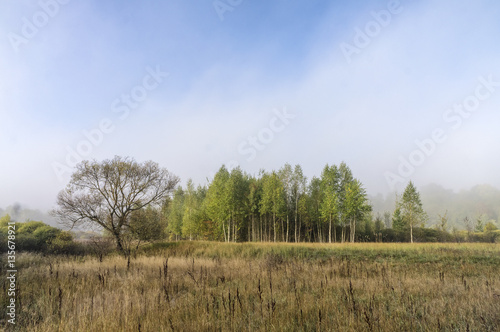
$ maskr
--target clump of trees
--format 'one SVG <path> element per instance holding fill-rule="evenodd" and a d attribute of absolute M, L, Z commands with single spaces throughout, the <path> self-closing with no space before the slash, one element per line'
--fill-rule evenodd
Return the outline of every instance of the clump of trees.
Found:
<path fill-rule="evenodd" d="M 304 175 L 300 165 L 292 166 L 286 163 L 280 170 L 266 171 L 262 170 L 257 176 L 250 175 L 237 168 L 229 170 L 223 165 L 208 185 L 195 187 L 192 181 L 188 181 L 186 188 L 178 185 L 167 205 L 167 234 L 172 240 L 187 239 L 199 239 L 224 241 L 341 242 L 371 241 L 390 242 L 439 242 L 480 241 L 493 242 L 500 237 L 493 228 L 495 224 L 490 221 L 487 234 L 471 233 L 467 237 L 464 232 L 454 231 L 449 233 L 446 214 L 440 219 L 440 223 L 432 228 L 428 226 L 429 218 L 423 206 L 420 194 L 413 182 L 409 182 L 401 196 L 397 196 L 394 211 L 374 216 L 371 205 L 362 182 L 354 177 L 351 170 L 344 162 L 339 165 L 326 165 L 320 176 L 308 180 Z M 486 229 L 486 222 L 479 223 L 471 228 Z"/>
<path fill-rule="evenodd" d="M 142 243 L 167 239 L 210 240 L 232 242 L 242 241 L 323 242 L 346 242 L 369 241 L 400 242 L 460 241 L 459 233 L 448 234 L 446 215 L 442 217 L 441 224 L 432 229 L 424 227 L 428 219 L 415 185 L 410 182 L 401 196 L 396 197 L 396 210 L 375 217 L 365 189 L 361 181 L 354 176 L 350 168 L 343 162 L 338 165 L 325 165 L 320 177 L 306 178 L 300 165 L 285 164 L 281 169 L 269 171 L 261 170 L 258 175 L 251 175 L 238 168 L 229 170 L 223 165 L 206 186 L 196 185 L 189 179 L 185 187 L 178 185 L 179 179 L 157 164 L 150 161 L 141 164 L 130 158 L 116 157 L 102 162 L 86 161 L 79 164 L 67 188 L 59 193 L 57 202 L 58 208 L 52 213 L 72 226 L 81 225 L 98 226 L 106 236 L 113 239 L 118 251 L 129 257 Z M 488 230 L 490 237 L 496 236 L 491 224 L 478 226 Z"/>
<path fill-rule="evenodd" d="M 354 177 L 350 169 L 344 162 L 339 165 L 326 165 L 320 178 L 314 177 L 309 183 L 300 165 L 293 167 L 286 163 L 280 170 L 267 172 L 263 170 L 256 177 L 246 173 L 239 168 L 229 170 L 223 165 L 208 185 L 195 188 L 192 181 L 188 181 L 187 188 L 177 187 L 167 209 L 168 213 L 168 226 L 167 230 L 173 239 L 185 238 L 227 241 L 269 241 L 296 242 L 305 241 L 328 242 L 354 242 L 363 237 L 366 224 L 370 217 L 371 207 L 368 201 L 366 191 L 360 181 Z"/>

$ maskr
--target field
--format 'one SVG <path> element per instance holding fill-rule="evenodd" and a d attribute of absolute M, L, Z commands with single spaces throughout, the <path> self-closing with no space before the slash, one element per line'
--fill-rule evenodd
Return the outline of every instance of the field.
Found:
<path fill-rule="evenodd" d="M 145 248 L 130 264 L 120 256 L 106 256 L 102 262 L 93 257 L 61 257 L 18 254 L 20 305 L 16 330 L 21 331 L 359 331 L 500 331 L 500 246 L 495 244 L 233 244 L 202 242 L 162 243 Z M 4 298 L 6 282 L 4 277 L 1 305 L 7 307 Z"/>

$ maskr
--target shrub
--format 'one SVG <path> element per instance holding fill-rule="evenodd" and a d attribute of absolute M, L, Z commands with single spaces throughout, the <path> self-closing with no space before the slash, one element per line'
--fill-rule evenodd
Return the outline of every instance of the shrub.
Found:
<path fill-rule="evenodd" d="M 81 255 L 86 253 L 87 249 L 83 245 L 73 241 L 73 237 L 71 233 L 67 231 L 61 231 L 51 242 L 48 248 L 49 252 L 54 254 L 75 255 Z"/>

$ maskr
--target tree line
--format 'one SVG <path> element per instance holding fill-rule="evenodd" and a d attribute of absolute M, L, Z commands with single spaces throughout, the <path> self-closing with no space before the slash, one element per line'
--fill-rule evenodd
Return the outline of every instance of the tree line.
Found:
<path fill-rule="evenodd" d="M 354 242 L 356 238 L 356 225 L 364 221 L 371 210 L 365 189 L 360 180 L 354 178 L 351 170 L 344 162 L 339 165 L 326 165 L 320 177 L 313 177 L 309 182 L 299 164 L 294 167 L 286 163 L 281 169 L 268 172 L 261 170 L 258 176 L 253 176 L 237 168 L 229 170 L 223 165 L 208 185 L 196 187 L 190 179 L 185 188 L 178 186 L 171 197 L 166 201 L 168 226 L 167 231 L 178 240 L 182 238 L 233 241 L 264 241 L 299 242 L 303 241 L 324 242 Z"/>
<path fill-rule="evenodd" d="M 300 165 L 286 164 L 278 170 L 267 171 L 261 170 L 257 176 L 246 173 L 240 167 L 229 170 L 223 165 L 208 184 L 196 186 L 190 179 L 184 187 L 179 184 L 180 179 L 152 161 L 139 163 L 130 158 L 116 157 L 102 162 L 84 161 L 78 165 L 66 189 L 59 193 L 57 201 L 58 207 L 51 213 L 70 226 L 83 225 L 96 226 L 115 241 L 118 250 L 126 255 L 136 250 L 141 243 L 169 238 L 173 240 L 208 240 L 232 242 L 252 241 L 309 242 L 403 241 L 450 240 L 446 231 L 431 230 L 423 227 L 428 218 L 423 208 L 419 192 L 411 181 L 402 195 L 398 196 L 394 213 L 375 217 L 365 189 L 361 181 L 355 177 L 347 164 L 343 162 L 338 165 L 326 165 L 320 176 L 307 179 Z"/>

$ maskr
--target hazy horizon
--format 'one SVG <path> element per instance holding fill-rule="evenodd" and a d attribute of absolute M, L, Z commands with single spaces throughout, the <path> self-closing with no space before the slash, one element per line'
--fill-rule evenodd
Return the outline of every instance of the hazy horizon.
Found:
<path fill-rule="evenodd" d="M 354 4 L 328 0 L 306 3 L 251 1 L 201 1 L 196 4 L 177 1 L 138 3 L 47 0 L 35 1 L 0 2 L 0 70 L 3 78 L 0 82 L 0 149 L 5 157 L 0 174 L 0 208 L 4 208 L 17 202 L 33 209 L 50 210 L 59 191 L 67 185 L 74 163 L 81 159 L 109 159 L 116 155 L 129 156 L 139 161 L 153 160 L 180 177 L 184 185 L 189 178 L 202 185 L 223 165 L 240 165 L 242 170 L 255 175 L 260 169 L 277 170 L 286 163 L 302 165 L 306 177 L 319 176 L 325 165 L 346 162 L 371 196 L 402 190 L 411 179 L 418 188 L 434 183 L 457 192 L 485 183 L 500 189 L 500 155 L 495 150 L 500 138 L 500 66 L 499 62 L 500 4 L 492 1 L 424 1 L 417 3 L 402 1 L 361 1 Z"/>

